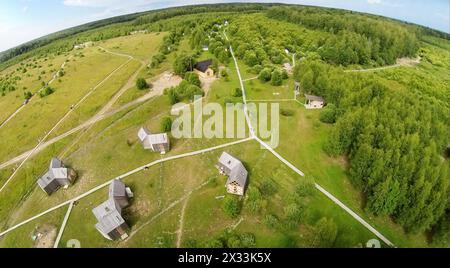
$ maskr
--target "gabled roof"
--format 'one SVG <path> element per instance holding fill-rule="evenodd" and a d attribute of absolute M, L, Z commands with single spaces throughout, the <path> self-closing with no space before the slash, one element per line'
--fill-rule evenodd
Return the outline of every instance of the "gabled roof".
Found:
<path fill-rule="evenodd" d="M 138 135 L 138 136 L 141 141 L 141 142 L 145 142 L 144 141 L 147 137 L 147 136 L 151 134 L 151 133 L 147 128 L 143 127 L 139 130 Z"/>
<path fill-rule="evenodd" d="M 166 133 L 162 133 L 160 134 L 153 134 L 148 136 L 148 138 L 151 144 L 163 144 L 168 143 L 168 135 Z"/>
<path fill-rule="evenodd" d="M 119 205 L 112 199 L 108 199 L 108 200 L 92 210 L 93 214 L 97 218 L 98 222 L 96 226 L 98 230 L 105 234 L 109 234 L 110 232 L 124 224 L 125 222 L 121 214 L 121 209 Z"/>
<path fill-rule="evenodd" d="M 39 186 L 44 189 L 46 187 L 50 184 L 55 180 L 55 178 L 52 171 L 47 171 L 40 179 L 39 177 L 38 184 Z"/>
<path fill-rule="evenodd" d="M 219 162 L 223 165 L 227 167 L 227 168 L 231 170 L 235 167 L 240 163 L 241 163 L 239 160 L 229 154 L 225 152 L 224 151 L 219 159 Z"/>
<path fill-rule="evenodd" d="M 59 179 L 63 179 L 68 178 L 68 169 L 66 168 L 54 168 L 49 172 L 52 172 L 54 177 L 54 178 Z"/>
<path fill-rule="evenodd" d="M 208 59 L 210 60 L 200 61 L 202 62 L 197 62 L 194 67 L 197 70 L 204 73 L 204 72 L 208 71 L 207 70 L 213 63 L 212 59 Z"/>
<path fill-rule="evenodd" d="M 248 172 L 245 168 L 243 164 L 240 161 L 239 164 L 233 168 L 228 179 L 227 184 L 234 183 L 232 182 L 236 182 L 240 185 L 239 186 L 243 187 L 245 186 L 247 182 Z"/>
<path fill-rule="evenodd" d="M 241 161 L 237 159 L 229 154 L 225 152 L 221 155 L 221 156 L 219 160 L 220 163 L 230 169 L 230 172 L 227 184 L 229 184 L 233 182 L 237 182 L 240 186 L 244 187 L 246 185 L 248 174 L 248 172 Z"/>
<path fill-rule="evenodd" d="M 49 169 L 57 168 L 61 168 L 64 167 L 63 162 L 59 159 L 55 157 L 53 158 L 52 159 L 50 163 Z"/>
<path fill-rule="evenodd" d="M 43 176 L 39 178 L 38 183 L 38 184 L 41 188 L 45 188 L 55 180 L 60 179 L 66 179 L 69 177 L 67 168 L 65 168 L 63 162 L 57 158 L 53 158 L 50 162 L 49 169 Z"/>
<path fill-rule="evenodd" d="M 165 144 L 169 143 L 169 139 L 167 134 L 166 133 L 156 134 L 151 134 L 151 132 L 147 129 L 143 127 L 138 131 L 138 136 L 140 140 L 143 144 L 145 149 L 146 148 L 150 148 L 155 144 Z"/>
<path fill-rule="evenodd" d="M 117 179 L 118 180 L 114 180 L 109 186 L 109 197 L 110 199 L 114 199 L 118 197 L 127 197 L 126 188 L 125 184 L 121 181 Z"/>
<path fill-rule="evenodd" d="M 313 101 L 325 102 L 325 100 L 321 97 L 318 96 L 305 94 L 305 98 L 308 100 Z"/>

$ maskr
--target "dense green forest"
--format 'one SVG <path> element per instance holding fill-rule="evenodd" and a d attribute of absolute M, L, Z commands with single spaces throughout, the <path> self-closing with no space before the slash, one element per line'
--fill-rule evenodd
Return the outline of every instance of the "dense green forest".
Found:
<path fill-rule="evenodd" d="M 321 120 L 333 126 L 324 150 L 331 156 L 347 156 L 349 163 L 349 176 L 353 184 L 363 192 L 365 197 L 365 209 L 376 215 L 388 215 L 410 232 L 431 232 L 433 244 L 450 246 L 450 193 L 449 164 L 443 154 L 450 140 L 450 54 L 449 35 L 422 27 L 380 17 L 333 9 L 266 4 L 220 4 L 167 9 L 125 16 L 84 25 L 42 38 L 1 54 L 0 59 L 2 69 L 31 56 L 65 53 L 72 50 L 74 44 L 89 41 L 99 41 L 130 34 L 133 30 L 145 29 L 152 32 L 168 32 L 158 54 L 151 59 L 151 67 L 158 67 L 170 53 L 177 53 L 173 65 L 175 72 L 183 76 L 184 80 L 181 85 L 166 92 L 172 103 L 191 98 L 196 94 L 202 94 L 197 77 L 190 72 L 203 47 L 207 46 L 218 62 L 227 64 L 232 59 L 227 46 L 232 45 L 239 60 L 262 81 L 276 86 L 281 85 L 287 74 L 282 68 L 283 63 L 292 63 L 292 56 L 299 62 L 294 70 L 294 79 L 299 81 L 304 92 L 322 96 L 327 100 L 328 106 L 322 113 Z M 366 66 L 381 66 L 395 63 L 398 58 L 421 56 L 421 71 L 400 69 L 377 74 L 345 73 L 344 68 L 354 64 L 359 68 Z M 0 77 L 0 91 L 4 94 L 14 90 L 20 73 L 33 66 L 22 66 L 17 69 L 15 75 Z M 193 55 L 180 53 L 176 50 L 185 37 L 192 49 L 199 52 Z M 229 22 L 226 32 L 230 39 L 229 43 L 224 37 L 224 32 L 219 26 L 225 22 Z"/>
<path fill-rule="evenodd" d="M 418 232 L 429 230 L 441 219 L 448 205 L 449 191 L 448 163 L 443 160 L 442 153 L 448 144 L 450 129 L 450 107 L 432 97 L 423 96 L 419 99 L 413 90 L 393 90 L 379 79 L 362 75 L 348 74 L 321 61 L 303 61 L 296 69 L 295 76 L 307 91 L 326 97 L 327 101 L 332 104 L 323 113 L 323 121 L 336 124 L 325 149 L 332 155 L 348 155 L 350 163 L 350 175 L 352 180 L 367 196 L 367 209 L 375 214 L 392 216 L 409 231 Z"/>
<path fill-rule="evenodd" d="M 355 14 L 350 12 L 303 7 L 297 8 L 274 7 L 268 10 L 267 15 L 272 18 L 284 20 L 304 26 L 310 29 L 317 29 L 334 34 L 321 42 L 319 52 L 323 59 L 331 63 L 346 65 L 356 64 L 367 65 L 376 65 L 393 64 L 397 58 L 404 57 L 414 57 L 418 48 L 418 40 L 415 34 L 411 32 L 403 25 L 385 20 L 380 20 L 359 14 Z"/>

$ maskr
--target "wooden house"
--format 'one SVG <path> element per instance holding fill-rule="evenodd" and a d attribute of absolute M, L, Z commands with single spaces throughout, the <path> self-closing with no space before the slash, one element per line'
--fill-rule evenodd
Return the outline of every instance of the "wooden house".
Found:
<path fill-rule="evenodd" d="M 221 174 L 228 176 L 228 179 L 226 184 L 227 192 L 231 194 L 240 195 L 240 196 L 244 195 L 247 185 L 248 172 L 244 166 L 241 161 L 236 158 L 225 152 L 224 152 L 219 159 L 219 162 L 217 166 Z"/>

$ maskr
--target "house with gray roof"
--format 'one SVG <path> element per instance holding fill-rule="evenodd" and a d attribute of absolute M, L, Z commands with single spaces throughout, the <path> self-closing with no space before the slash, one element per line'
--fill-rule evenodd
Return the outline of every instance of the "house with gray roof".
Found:
<path fill-rule="evenodd" d="M 98 222 L 95 226 L 98 231 L 108 240 L 122 240 L 127 238 L 128 236 L 127 232 L 129 228 L 126 222 L 122 216 L 122 210 L 129 206 L 129 198 L 133 198 L 133 194 L 129 188 L 120 180 L 114 180 L 109 186 L 109 196 L 108 200 L 92 210 L 92 211 Z"/>
<path fill-rule="evenodd" d="M 49 168 L 47 172 L 39 178 L 37 182 L 41 189 L 49 195 L 55 192 L 61 187 L 67 187 L 71 185 L 75 180 L 77 176 L 76 172 L 72 169 L 66 168 L 61 160 L 57 158 L 53 158 L 50 162 Z"/>
<path fill-rule="evenodd" d="M 159 152 L 162 154 L 164 154 L 170 150 L 170 141 L 168 136 L 167 133 L 156 134 L 152 134 L 147 128 L 143 127 L 138 131 L 138 137 L 142 144 L 144 148 L 144 149 L 151 150 L 155 152 Z"/>
<path fill-rule="evenodd" d="M 225 152 L 224 152 L 219 159 L 219 162 L 217 166 L 221 174 L 228 176 L 228 179 L 226 185 L 227 191 L 228 193 L 243 196 L 245 192 L 247 185 L 248 172 L 241 161 L 236 158 Z"/>
<path fill-rule="evenodd" d="M 305 94 L 306 103 L 305 104 L 306 109 L 322 109 L 325 105 L 326 104 L 324 99 L 322 97 L 311 95 Z"/>

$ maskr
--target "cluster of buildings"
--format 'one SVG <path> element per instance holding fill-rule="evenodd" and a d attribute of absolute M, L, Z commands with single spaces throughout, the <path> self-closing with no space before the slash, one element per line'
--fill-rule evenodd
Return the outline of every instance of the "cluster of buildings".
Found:
<path fill-rule="evenodd" d="M 130 35 L 142 34 L 145 34 L 149 32 L 146 30 L 137 30 L 136 31 L 132 31 L 131 30 Z"/>
<path fill-rule="evenodd" d="M 91 47 L 93 44 L 93 42 L 91 41 L 87 42 L 81 44 L 78 44 L 74 45 L 74 49 L 77 50 L 83 49 L 89 47 Z"/>
<path fill-rule="evenodd" d="M 130 188 L 125 185 L 121 180 L 115 179 L 109 186 L 108 199 L 104 202 L 93 209 L 92 212 L 97 221 L 95 227 L 107 240 L 123 240 L 128 238 L 128 232 L 129 228 L 123 216 L 123 209 L 127 208 L 130 204 L 130 200 L 134 195 Z M 245 192 L 248 182 L 248 172 L 243 163 L 238 159 L 225 152 L 220 157 L 217 166 L 220 174 L 227 176 L 226 189 L 228 193 L 236 195 L 243 196 Z M 39 178 L 37 183 L 43 191 L 49 195 L 55 192 L 61 187 L 68 187 L 75 181 L 77 174 L 73 169 L 65 167 L 62 161 L 57 158 L 53 158 L 50 163 L 48 171 L 43 176 Z M 170 150 L 170 141 L 167 133 L 155 134 L 151 134 L 147 128 L 143 127 L 138 131 L 138 137 L 145 149 L 164 154 Z"/>

